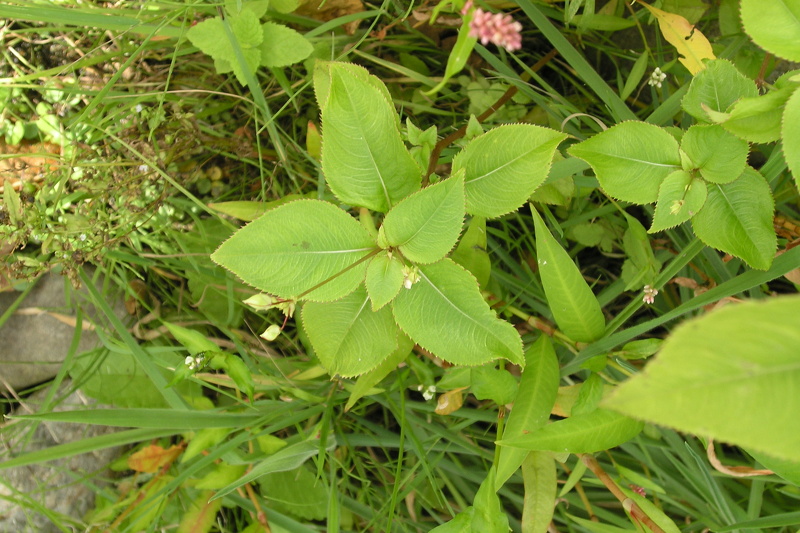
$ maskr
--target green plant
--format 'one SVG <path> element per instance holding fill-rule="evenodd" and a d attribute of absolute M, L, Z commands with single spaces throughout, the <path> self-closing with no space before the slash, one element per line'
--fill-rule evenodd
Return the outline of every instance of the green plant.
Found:
<path fill-rule="evenodd" d="M 302 302 L 301 320 L 320 361 L 331 374 L 354 376 L 372 370 L 398 348 L 398 335 L 404 334 L 445 361 L 463 365 L 479 365 L 500 357 L 524 365 L 520 337 L 510 324 L 497 319 L 482 297 L 476 279 L 469 271 L 477 269 L 475 256 L 455 254 L 465 262 L 461 266 L 447 256 L 455 246 L 462 232 L 465 214 L 481 217 L 497 217 L 519 208 L 546 177 L 554 152 L 566 135 L 530 124 L 498 127 L 472 139 L 454 159 L 451 176 L 419 190 L 424 171 L 403 144 L 398 119 L 384 85 L 360 67 L 348 64 L 318 62 L 315 71 L 315 89 L 322 113 L 322 166 L 328 184 L 340 202 L 362 208 L 359 222 L 333 204 L 320 200 L 298 200 L 273 209 L 237 232 L 212 255 L 213 260 L 237 274 L 244 281 L 276 298 L 275 303 Z M 373 215 L 368 210 L 386 214 L 376 230 Z"/>
<path fill-rule="evenodd" d="M 253 0 L 246 2 L 239 0 L 226 0 L 225 5 L 226 17 L 219 16 L 210 18 L 190 28 L 186 37 L 202 51 L 212 57 L 217 72 L 221 74 L 232 72 L 243 86 L 247 83 L 246 68 L 252 76 L 259 66 L 274 68 L 288 66 L 306 59 L 313 50 L 311 43 L 296 31 L 284 25 L 269 21 L 260 24 L 260 19 L 266 15 L 268 7 L 281 13 L 289 13 L 298 7 L 297 0 L 270 1 L 266 0 Z"/>

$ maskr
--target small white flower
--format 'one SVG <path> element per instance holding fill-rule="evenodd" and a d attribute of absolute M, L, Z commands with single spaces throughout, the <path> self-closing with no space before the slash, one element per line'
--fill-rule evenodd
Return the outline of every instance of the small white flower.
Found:
<path fill-rule="evenodd" d="M 645 285 L 643 291 L 643 302 L 646 304 L 651 305 L 654 303 L 655 297 L 659 292 L 658 290 L 654 288 L 649 285 Z"/>
<path fill-rule="evenodd" d="M 138 166 L 138 170 L 143 173 L 145 173 L 149 171 L 150 169 L 151 168 L 147 165 L 143 164 Z"/>
<path fill-rule="evenodd" d="M 143 111 L 143 107 L 141 104 L 137 104 L 134 109 L 137 113 L 141 113 Z"/>
<path fill-rule="evenodd" d="M 79 240 L 83 242 L 84 240 L 85 242 L 87 238 L 86 234 L 80 234 L 79 236 Z"/>
<path fill-rule="evenodd" d="M 436 391 L 436 388 L 433 384 L 426 389 L 422 392 L 423 398 L 427 401 L 429 401 L 433 399 L 435 395 Z"/>
<path fill-rule="evenodd" d="M 191 356 L 187 356 L 184 361 L 187 366 L 191 369 L 193 369 L 194 362 L 194 358 Z"/>
<path fill-rule="evenodd" d="M 648 85 L 660 88 L 662 87 L 662 83 L 666 80 L 667 75 L 661 71 L 659 67 L 656 67 L 647 81 Z"/>

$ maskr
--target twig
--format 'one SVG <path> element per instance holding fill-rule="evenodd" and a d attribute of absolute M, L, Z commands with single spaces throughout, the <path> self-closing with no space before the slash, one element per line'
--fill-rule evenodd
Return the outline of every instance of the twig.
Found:
<path fill-rule="evenodd" d="M 655 533 L 665 533 L 637 504 L 624 493 L 620 489 L 617 485 L 602 468 L 593 456 L 586 454 L 579 455 L 582 460 L 587 466 L 622 504 L 624 509 L 628 511 L 633 519 L 643 524 Z"/>

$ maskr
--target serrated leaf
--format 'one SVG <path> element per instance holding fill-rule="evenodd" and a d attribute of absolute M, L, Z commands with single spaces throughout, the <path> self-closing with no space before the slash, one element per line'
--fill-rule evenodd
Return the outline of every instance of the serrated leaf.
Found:
<path fill-rule="evenodd" d="M 717 125 L 694 125 L 687 130 L 681 141 L 681 149 L 692 162 L 693 168 L 684 170 L 699 169 L 700 174 L 705 180 L 716 183 L 728 183 L 738 178 L 746 166 L 749 149 L 748 143 Z"/>
<path fill-rule="evenodd" d="M 261 54 L 261 65 L 273 68 L 282 67 L 298 63 L 308 57 L 313 52 L 313 46 L 305 37 L 295 30 L 283 25 L 270 22 L 262 23 L 263 41 L 260 46 Z"/>
<path fill-rule="evenodd" d="M 488 283 L 491 272 L 491 261 L 486 250 L 487 245 L 486 228 L 486 220 L 482 217 L 472 217 L 458 245 L 451 255 L 451 259 L 469 271 L 476 279 L 480 287 L 484 287 Z"/>
<path fill-rule="evenodd" d="M 372 83 L 352 74 L 348 68 L 335 63 L 329 63 L 327 73 L 330 80 L 330 87 L 325 104 L 322 108 L 322 165 L 328 185 L 340 201 L 352 205 L 366 207 L 375 211 L 386 212 L 403 198 L 419 189 L 421 178 L 421 172 L 403 143 L 398 126 L 398 117 L 391 103 Z"/>
<path fill-rule="evenodd" d="M 554 514 L 557 486 L 557 475 L 555 461 L 552 453 L 539 451 L 527 452 L 527 456 L 522 465 L 522 471 L 524 487 L 524 498 L 522 516 L 522 531 L 526 533 L 547 533 Z"/>
<path fill-rule="evenodd" d="M 797 355 L 800 344 L 800 296 L 792 295 L 726 306 L 701 317 L 682 323 L 665 341 L 659 354 L 642 373 L 622 384 L 604 403 L 607 407 L 638 418 L 766 453 L 781 459 L 797 461 L 800 457 L 800 430 L 796 420 L 800 407 L 800 397 L 796 392 L 796 385 L 800 380 L 800 362 Z"/>
<path fill-rule="evenodd" d="M 400 332 L 398 336 L 398 348 L 383 361 L 374 369 L 359 377 L 357 381 L 350 392 L 350 396 L 345 407 L 346 411 L 353 407 L 358 400 L 366 395 L 373 387 L 379 383 L 402 363 L 408 356 L 414 346 L 414 342 L 406 335 Z"/>
<path fill-rule="evenodd" d="M 708 196 L 704 206 L 692 220 L 694 231 L 698 238 L 707 245 L 743 259 L 753 268 L 765 270 L 771 265 L 777 246 L 777 238 L 772 223 L 774 204 L 771 190 L 763 176 L 751 167 L 747 167 L 741 177 L 734 182 L 722 185 L 708 184 Z"/>
<path fill-rule="evenodd" d="M 567 253 L 552 236 L 538 213 L 535 209 L 531 209 L 535 227 L 537 255 L 537 262 L 544 290 L 553 316 L 558 326 L 567 336 L 576 341 L 589 342 L 596 340 L 603 336 L 605 328 L 605 321 L 599 303 L 577 267 Z"/>
<path fill-rule="evenodd" d="M 655 202 L 658 196 L 659 187 L 664 178 L 672 172 L 680 168 L 679 146 L 677 142 L 668 132 L 654 125 L 642 122 L 629 121 L 621 123 L 584 141 L 569 148 L 568 152 L 572 155 L 583 159 L 591 165 L 602 188 L 612 197 L 638 204 L 645 204 Z"/>
<path fill-rule="evenodd" d="M 409 196 L 401 201 L 387 213 L 382 226 L 386 242 L 393 247 L 397 247 L 406 259 L 416 263 L 432 263 L 441 259 L 455 246 L 462 228 L 465 214 L 464 185 L 463 172 L 456 171 L 452 177 L 430 186 Z"/>
<path fill-rule="evenodd" d="M 593 453 L 609 449 L 624 443 L 638 435 L 644 424 L 615 412 L 600 408 L 586 414 L 573 416 L 569 418 L 550 423 L 542 428 L 522 436 L 500 441 L 496 444 L 504 446 L 510 446 L 530 450 L 543 450 L 555 452 L 584 453 Z"/>
<path fill-rule="evenodd" d="M 692 24 L 682 16 L 660 10 L 641 1 L 640 4 L 650 11 L 656 18 L 663 36 L 671 44 L 675 47 L 679 55 L 679 60 L 693 76 L 705 68 L 704 60 L 715 59 L 711 45 L 707 38 Z"/>
<path fill-rule="evenodd" d="M 788 100 L 785 106 L 782 118 L 782 125 L 781 136 L 783 140 L 783 151 L 786 162 L 794 177 L 796 186 L 800 189 L 800 90 L 796 90 Z"/>
<path fill-rule="evenodd" d="M 389 256 L 386 251 L 382 251 L 371 260 L 367 268 L 365 281 L 367 293 L 369 294 L 373 311 L 377 311 L 392 300 L 399 292 L 402 287 L 404 278 L 403 269 L 403 264 L 397 259 Z"/>
<path fill-rule="evenodd" d="M 388 102 L 392 102 L 392 97 L 384 83 L 377 77 L 369 74 L 369 72 L 366 68 L 352 63 L 344 62 L 334 62 L 315 59 L 313 76 L 314 90 L 317 101 L 321 110 L 325 110 L 330 94 L 332 77 L 331 76 L 332 71 L 335 70 L 341 73 L 355 78 L 375 88 L 384 98 Z M 395 114 L 398 127 L 400 126 L 400 120 L 399 116 Z"/>
<path fill-rule="evenodd" d="M 773 142 L 779 140 L 781 131 L 781 121 L 784 105 L 792 94 L 795 88 L 790 86 L 773 90 L 764 95 L 750 98 L 743 98 L 736 102 L 724 118 L 720 120 L 712 116 L 715 122 L 720 122 L 723 128 L 737 136 L 750 142 L 761 143 Z"/>
<path fill-rule="evenodd" d="M 246 83 L 243 65 L 239 61 L 225 26 L 227 22 L 245 61 L 247 67 L 251 72 L 255 72 L 261 61 L 261 52 L 259 48 L 263 41 L 263 31 L 257 18 L 252 16 L 248 10 L 237 14 L 230 15 L 225 21 L 218 17 L 208 19 L 190 28 L 187 33 L 188 39 L 202 51 L 213 58 L 217 62 L 223 63 L 233 71 L 238 81 L 242 84 Z"/>
<path fill-rule="evenodd" d="M 742 0 L 740 10 L 742 22 L 746 33 L 762 48 L 779 57 L 792 61 L 800 61 L 800 3 L 796 0 L 771 0 L 767 2 L 760 0 Z"/>
<path fill-rule="evenodd" d="M 696 75 L 692 80 L 688 90 L 681 103 L 683 109 L 688 113 L 701 122 L 710 122 L 709 116 L 703 106 L 713 111 L 720 112 L 726 112 L 738 99 L 758 96 L 758 90 L 755 83 L 741 73 L 729 60 L 716 59 L 708 62 L 706 68 Z"/>
<path fill-rule="evenodd" d="M 525 351 L 526 365 L 521 377 L 517 396 L 503 432 L 503 439 L 522 436 L 525 432 L 542 428 L 547 421 L 556 399 L 560 379 L 558 360 L 549 337 L 542 335 Z M 500 447 L 497 468 L 496 488 L 500 488 L 520 466 L 529 452 L 509 447 Z"/>
<path fill-rule="evenodd" d="M 467 213 L 489 218 L 498 217 L 517 209 L 524 204 L 537 187 L 545 181 L 556 149 L 566 134 L 542 127 L 526 124 L 513 124 L 495 128 L 475 138 L 453 158 L 453 173 L 464 168 Z"/>
<path fill-rule="evenodd" d="M 690 173 L 682 170 L 678 170 L 669 175 L 661 184 L 652 224 L 647 233 L 655 233 L 678 225 L 688 220 L 698 213 L 705 203 L 707 195 L 706 183 L 699 179 L 693 179 Z"/>
<path fill-rule="evenodd" d="M 417 343 L 442 359 L 455 364 L 471 366 L 479 365 L 498 358 L 504 358 L 514 363 L 524 365 L 521 340 L 515 328 L 509 323 L 499 319 L 484 300 L 473 277 L 450 259 L 444 259 L 436 263 L 420 266 L 420 281 L 407 290 L 402 290 L 392 303 L 395 318 L 401 329 Z"/>
<path fill-rule="evenodd" d="M 376 312 L 371 310 L 366 289 L 360 288 L 347 296 L 334 302 L 308 302 L 302 307 L 301 318 L 303 326 L 323 367 L 332 375 L 350 377 L 362 374 L 375 368 L 397 348 L 397 339 L 398 329 L 392 318 L 391 310 L 385 307 Z"/>
<path fill-rule="evenodd" d="M 231 271 L 244 281 L 260 290 L 287 299 L 296 297 L 334 276 L 332 280 L 302 297 L 314 301 L 328 301 L 343 297 L 351 292 L 363 281 L 367 264 L 363 263 L 345 272 L 341 272 L 363 258 L 376 246 L 365 229 L 348 214 L 332 204 L 317 200 L 298 200 L 273 209 L 239 230 L 210 256 L 213 261 Z"/>

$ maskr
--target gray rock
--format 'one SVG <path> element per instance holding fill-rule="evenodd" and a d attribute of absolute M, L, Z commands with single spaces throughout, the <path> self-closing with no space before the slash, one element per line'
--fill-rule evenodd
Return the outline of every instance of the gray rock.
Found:
<path fill-rule="evenodd" d="M 96 492 L 101 489 L 105 475 L 96 475 L 97 470 L 103 471 L 120 453 L 119 448 L 109 448 L 45 463 L 18 467 L 0 471 L 0 533 L 55 533 L 64 531 L 53 522 L 72 527 L 74 531 L 85 531 L 87 527 L 81 519 L 94 505 Z M 102 426 L 88 426 L 80 424 L 43 422 L 36 425 L 28 421 L 17 420 L 0 427 L 0 458 L 110 433 L 118 429 Z M 60 401 L 53 411 L 72 410 L 91 405 L 95 402 L 77 391 Z M 28 398 L 18 410 L 20 414 L 38 411 L 48 391 L 44 388 Z M 67 379 L 62 385 L 59 395 L 69 393 L 70 384 Z"/>
<path fill-rule="evenodd" d="M 68 352 L 75 331 L 74 327 L 55 317 L 54 313 L 62 315 L 65 320 L 75 316 L 75 294 L 67 279 L 57 274 L 49 273 L 40 278 L 33 289 L 0 329 L 0 393 L 8 387 L 17 390 L 52 379 L 57 373 Z M 91 350 L 99 345 L 98 337 L 91 331 L 83 330 L 81 334 L 80 341 L 76 355 Z M 20 296 L 20 292 L 2 292 L 0 296 L 0 315 L 6 312 Z M 117 298 L 116 313 L 120 317 L 125 316 L 121 298 Z M 71 295 L 69 305 L 66 297 L 67 293 Z"/>

